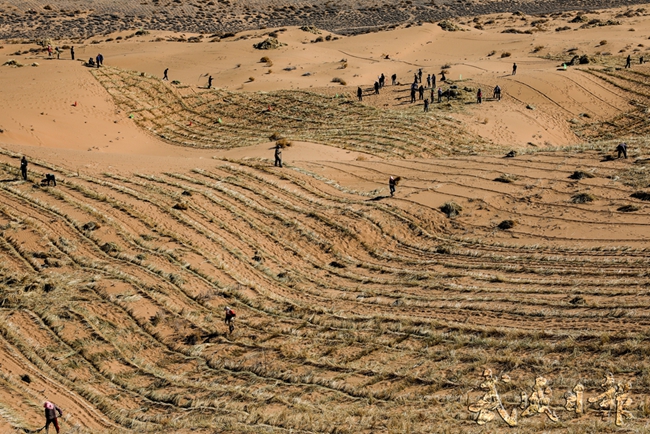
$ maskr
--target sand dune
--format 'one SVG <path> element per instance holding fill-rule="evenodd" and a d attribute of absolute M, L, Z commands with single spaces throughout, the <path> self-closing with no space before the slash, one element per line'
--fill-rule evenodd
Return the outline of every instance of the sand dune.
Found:
<path fill-rule="evenodd" d="M 650 67 L 639 62 L 650 34 L 650 21 L 639 8 L 550 15 L 498 14 L 457 18 L 455 33 L 430 23 L 357 36 L 306 32 L 298 28 L 251 30 L 213 42 L 177 42 L 200 34 L 154 31 L 134 37 L 134 27 L 75 44 L 78 61 L 50 59 L 26 41 L 2 42 L 0 64 L 13 58 L 24 67 L 0 66 L 0 432 L 24 432 L 42 427 L 42 402 L 48 398 L 64 408 L 63 432 L 93 433 L 334 432 L 500 432 L 507 425 L 498 415 L 484 427 L 476 424 L 472 403 L 480 402 L 485 369 L 492 370 L 506 412 L 520 406 L 517 432 L 614 432 L 616 407 L 604 415 L 591 405 L 582 416 L 565 409 L 564 395 L 581 382 L 587 399 L 605 391 L 601 377 L 613 371 L 625 429 L 642 432 L 647 422 L 648 237 L 647 107 L 650 102 Z M 410 103 L 410 83 L 420 67 L 426 75 L 446 71 L 447 81 L 436 85 L 458 94 L 423 111 L 423 102 Z M 521 400 L 540 375 L 552 381 L 545 392 L 558 423 L 539 413 L 525 418 Z M 263 51 L 252 47 L 275 31 L 285 47 Z M 273 149 L 279 137 L 291 143 L 283 149 L 284 168 L 273 167 Z M 222 321 L 226 304 L 238 311 L 232 335 Z M 82 62 L 101 52 L 106 60 L 102 68 L 86 68 Z M 615 146 L 627 140 L 629 159 L 616 159 Z M 28 181 L 20 179 L 19 158 L 29 158 Z M 382 72 L 389 83 L 374 96 L 373 83 Z M 388 177 L 400 176 L 395 197 L 389 195 Z M 47 172 L 56 175 L 57 187 L 39 184 Z M 504 90 L 501 102 L 491 98 L 496 84 Z M 590 62 L 562 67 L 577 55 Z M 624 400 L 626 381 L 631 381 L 631 404 Z M 108 3 L 97 3 L 97 13 L 111 13 Z M 472 5 L 474 11 L 497 6 L 486 2 Z M 623 68 L 628 53 L 635 60 L 632 68 Z M 484 103 L 476 104 L 477 89 L 483 89 Z M 542 6 L 521 2 L 522 11 Z M 216 89 L 204 88 L 211 74 Z M 170 81 L 160 80 L 168 67 Z"/>

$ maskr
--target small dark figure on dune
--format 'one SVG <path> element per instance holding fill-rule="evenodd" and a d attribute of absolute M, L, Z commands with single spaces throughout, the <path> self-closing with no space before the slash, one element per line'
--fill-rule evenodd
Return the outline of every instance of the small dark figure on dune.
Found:
<path fill-rule="evenodd" d="M 443 92 L 441 88 L 438 88 L 438 92 L 437 90 L 438 96 L 438 103 L 441 103 L 442 101 Z"/>
<path fill-rule="evenodd" d="M 207 88 L 210 89 L 212 88 L 213 77 L 210 75 L 208 79 L 208 83 Z"/>
<path fill-rule="evenodd" d="M 275 161 L 274 166 L 282 168 L 282 146 L 278 143 L 275 148 Z"/>
<path fill-rule="evenodd" d="M 411 103 L 415 103 L 416 101 L 416 89 L 415 84 L 414 84 L 411 89 Z"/>
<path fill-rule="evenodd" d="M 358 87 L 357 92 L 357 96 L 359 101 L 362 101 L 363 96 L 363 92 L 361 87 Z"/>
<path fill-rule="evenodd" d="M 229 306 L 225 307 L 225 324 L 229 326 L 229 330 L 231 334 L 234 330 L 234 320 L 236 316 L 236 314 Z"/>
<path fill-rule="evenodd" d="M 71 56 L 71 60 L 75 60 L 75 55 L 74 46 L 71 46 L 70 51 Z"/>
<path fill-rule="evenodd" d="M 428 112 L 429 110 L 429 101 L 428 99 L 424 99 L 424 112 Z"/>
<path fill-rule="evenodd" d="M 54 174 L 48 174 L 50 173 L 46 174 L 44 179 L 42 180 L 41 181 L 41 186 L 48 186 L 52 185 L 56 187 L 56 178 Z"/>
<path fill-rule="evenodd" d="M 396 74 L 392 74 L 391 78 L 392 82 L 392 85 L 396 85 L 397 76 Z"/>
<path fill-rule="evenodd" d="M 379 94 L 379 87 L 380 89 L 379 82 L 377 81 L 375 81 L 374 86 L 375 94 Z"/>
<path fill-rule="evenodd" d="M 625 68 L 631 68 L 631 55 L 628 55 L 626 61 Z"/>
<path fill-rule="evenodd" d="M 499 85 L 496 85 L 494 89 L 494 99 L 500 101 L 501 97 L 501 89 Z"/>
<path fill-rule="evenodd" d="M 21 164 L 20 168 L 21 170 L 21 174 L 23 178 L 23 180 L 27 181 L 27 172 L 28 162 L 25 156 L 23 156 L 21 160 Z"/>
<path fill-rule="evenodd" d="M 397 176 L 399 177 L 390 176 L 389 181 L 389 188 L 391 197 L 394 196 L 396 189 L 397 184 L 398 184 L 401 179 L 401 177 Z"/>
<path fill-rule="evenodd" d="M 58 434 L 60 431 L 60 429 L 57 418 L 62 416 L 62 410 L 57 406 L 53 403 L 47 401 L 44 403 L 44 407 L 46 422 L 45 426 L 44 426 L 46 434 L 49 432 L 49 428 L 50 424 L 53 424 L 56 431 Z"/>
<path fill-rule="evenodd" d="M 423 100 L 424 98 L 424 86 L 420 85 L 418 89 L 419 100 Z"/>
<path fill-rule="evenodd" d="M 169 68 L 166 68 L 164 71 L 163 79 L 164 81 L 168 81 L 168 74 Z"/>
<path fill-rule="evenodd" d="M 427 87 L 431 87 L 431 74 L 428 74 L 427 77 Z"/>
<path fill-rule="evenodd" d="M 618 157 L 620 160 L 622 154 L 626 160 L 627 158 L 627 146 L 625 142 L 621 142 L 623 143 L 618 144 L 617 149 Z"/>
<path fill-rule="evenodd" d="M 477 92 L 477 103 L 480 104 L 482 103 L 482 90 L 479 88 Z"/>
<path fill-rule="evenodd" d="M 419 83 L 422 83 L 422 77 L 423 73 L 421 67 L 418 72 L 418 77 Z"/>
<path fill-rule="evenodd" d="M 446 81 L 446 78 L 445 71 L 443 71 L 439 74 L 441 75 L 440 81 Z"/>
<path fill-rule="evenodd" d="M 379 82 L 380 88 L 383 88 L 385 84 L 385 74 L 384 76 L 383 72 L 379 78 Z"/>
<path fill-rule="evenodd" d="M 516 75 L 517 69 L 517 65 L 518 64 L 514 63 L 513 62 L 512 75 Z"/>

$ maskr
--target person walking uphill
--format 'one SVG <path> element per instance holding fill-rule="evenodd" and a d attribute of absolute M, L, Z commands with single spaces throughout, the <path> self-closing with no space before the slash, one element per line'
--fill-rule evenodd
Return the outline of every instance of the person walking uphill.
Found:
<path fill-rule="evenodd" d="M 229 306 L 225 307 L 225 324 L 229 326 L 229 330 L 231 334 L 234 330 L 234 319 L 236 316 L 236 314 Z"/>
<path fill-rule="evenodd" d="M 45 430 L 46 434 L 49 432 L 49 425 L 53 424 L 57 434 L 61 431 L 58 423 L 57 417 L 62 417 L 62 411 L 59 407 L 52 403 L 47 400 L 44 404 L 45 417 L 46 419 Z"/>
<path fill-rule="evenodd" d="M 516 75 L 517 68 L 517 64 L 515 63 L 513 63 L 512 74 L 512 75 Z"/>
<path fill-rule="evenodd" d="M 275 151 L 275 161 L 274 166 L 282 168 L 282 147 L 280 144 L 276 144 Z"/>
<path fill-rule="evenodd" d="M 391 197 L 393 197 L 395 193 L 396 189 L 396 186 L 399 182 L 401 178 L 399 177 L 390 176 L 389 181 L 389 188 Z"/>
<path fill-rule="evenodd" d="M 166 68 L 164 71 L 163 79 L 161 80 L 168 81 L 168 74 L 169 68 Z"/>
<path fill-rule="evenodd" d="M 627 146 L 625 142 L 621 142 L 617 147 L 618 157 L 620 160 L 621 156 L 622 154 L 626 160 L 627 158 Z"/>
<path fill-rule="evenodd" d="M 27 181 L 27 170 L 28 162 L 25 156 L 23 156 L 21 160 L 21 167 L 20 165 L 21 170 L 21 174 L 24 180 Z"/>
<path fill-rule="evenodd" d="M 626 61 L 625 69 L 626 68 L 631 68 L 631 55 L 628 55 Z"/>

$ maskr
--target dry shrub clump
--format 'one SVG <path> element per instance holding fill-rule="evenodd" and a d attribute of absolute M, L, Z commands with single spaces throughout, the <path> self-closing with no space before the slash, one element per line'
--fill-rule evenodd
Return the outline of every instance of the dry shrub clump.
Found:
<path fill-rule="evenodd" d="M 188 205 L 186 203 L 180 202 L 173 206 L 173 209 L 180 210 L 186 210 L 188 209 Z"/>
<path fill-rule="evenodd" d="M 276 141 L 276 145 L 277 145 L 283 148 L 288 147 L 290 147 L 292 143 L 287 139 L 285 138 L 280 138 L 280 139 Z"/>
<path fill-rule="evenodd" d="M 631 197 L 641 200 L 646 201 L 650 201 L 650 192 L 638 191 L 631 194 Z"/>
<path fill-rule="evenodd" d="M 511 183 L 519 179 L 516 175 L 504 173 L 505 174 L 502 174 L 498 177 L 494 179 L 494 181 L 504 183 Z"/>
<path fill-rule="evenodd" d="M 498 228 L 502 230 L 507 230 L 512 228 L 518 223 L 514 220 L 505 220 L 500 223 L 499 222 Z"/>
<path fill-rule="evenodd" d="M 509 52 L 502 52 L 500 57 L 502 58 L 506 58 L 511 56 L 511 53 Z"/>
<path fill-rule="evenodd" d="M 580 204 L 592 202 L 595 200 L 595 196 L 591 194 L 587 193 L 578 193 L 574 195 L 573 195 L 571 199 L 572 203 Z"/>
<path fill-rule="evenodd" d="M 640 208 L 639 206 L 633 205 L 629 204 L 631 205 L 625 205 L 618 208 L 617 211 L 622 212 L 634 212 L 639 210 Z"/>
<path fill-rule="evenodd" d="M 591 173 L 583 171 L 577 170 L 579 171 L 573 171 L 575 172 L 568 177 L 571 179 L 578 180 L 586 178 L 593 178 L 596 176 Z"/>
<path fill-rule="evenodd" d="M 331 80 L 334 83 L 340 83 L 341 85 L 345 85 L 347 84 L 345 80 L 338 77 L 336 77 Z"/>
<path fill-rule="evenodd" d="M 457 216 L 462 212 L 462 206 L 452 201 L 451 201 L 444 203 L 440 208 L 440 210 L 450 218 Z"/>

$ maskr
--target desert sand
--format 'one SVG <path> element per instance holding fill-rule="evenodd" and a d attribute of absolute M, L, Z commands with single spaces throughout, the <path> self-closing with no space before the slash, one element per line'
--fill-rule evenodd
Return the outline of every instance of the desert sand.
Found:
<path fill-rule="evenodd" d="M 42 402 L 49 399 L 63 408 L 62 433 L 221 432 L 369 433 L 502 432 L 516 419 L 516 432 L 645 432 L 648 422 L 649 240 L 648 110 L 650 65 L 640 63 L 650 43 L 650 18 L 643 6 L 574 12 L 549 2 L 542 11 L 523 1 L 515 13 L 474 14 L 497 6 L 486 2 L 449 21 L 400 24 L 381 32 L 334 32 L 336 23 L 306 30 L 287 24 L 217 36 L 123 21 L 86 39 L 63 32 L 48 41 L 16 33 L 0 43 L 0 291 L 0 432 L 29 432 L 43 426 Z M 410 85 L 419 69 L 437 77 L 437 87 L 455 94 L 423 111 L 423 101 L 410 102 Z M 584 413 L 565 403 L 576 397 L 577 383 L 584 387 Z M 225 305 L 237 310 L 234 333 L 222 322 Z M 275 142 L 285 143 L 282 169 L 273 165 Z M 284 45 L 268 51 L 252 47 L 272 36 Z M 106 61 L 99 69 L 84 64 L 100 52 Z M 65 48 L 51 58 L 37 42 Z M 376 96 L 372 85 L 382 72 L 387 83 Z M 400 176 L 395 196 L 389 195 L 388 177 Z M 616 145 L 625 140 L 629 158 L 617 158 Z M 20 157 L 29 159 L 27 181 L 20 175 Z M 57 186 L 40 184 L 47 172 L 56 175 Z M 491 95 L 498 84 L 503 91 L 500 102 Z M 548 379 L 548 386 L 534 388 L 538 377 Z M 43 6 L 26 2 L 15 9 Z M 72 44 L 78 60 L 69 59 Z"/>

